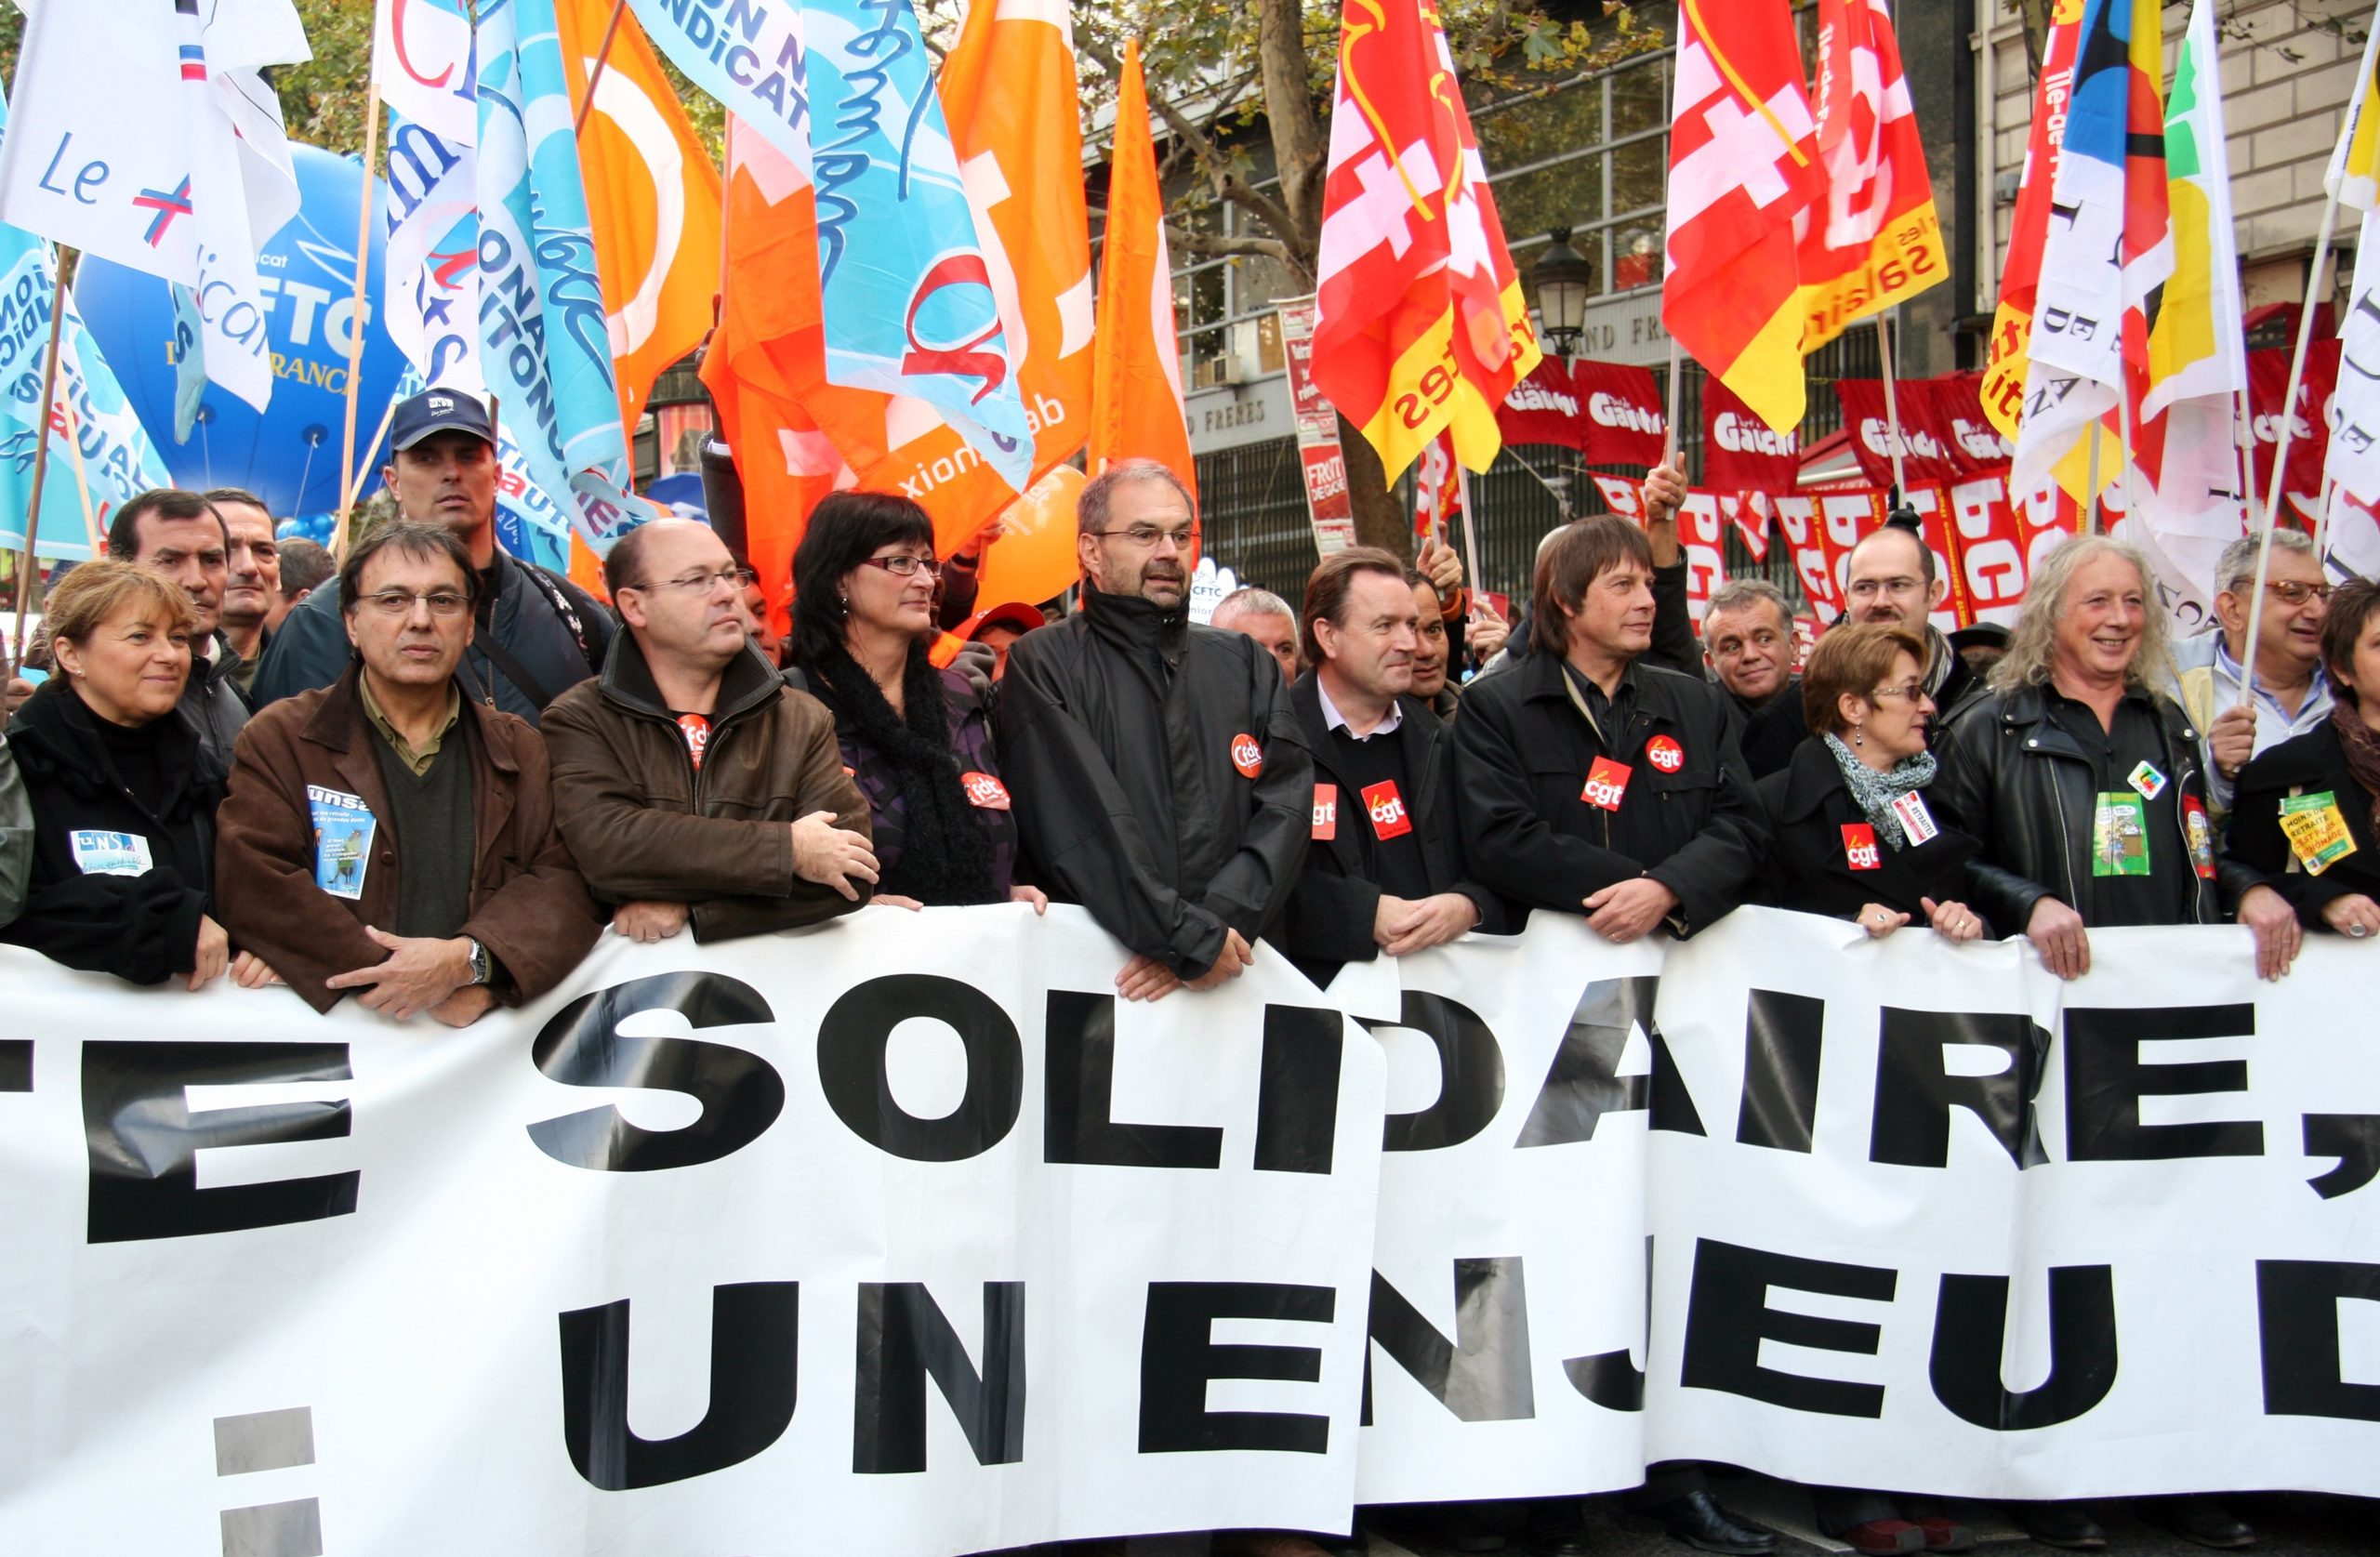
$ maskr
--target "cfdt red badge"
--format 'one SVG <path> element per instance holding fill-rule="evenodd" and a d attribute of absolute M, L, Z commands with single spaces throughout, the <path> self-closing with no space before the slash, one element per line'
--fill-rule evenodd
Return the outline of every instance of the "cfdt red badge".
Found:
<path fill-rule="evenodd" d="M 705 715 L 688 713 L 678 716 L 677 723 L 687 745 L 693 767 L 698 772 L 704 760 L 710 733 L 710 721 Z"/>
<path fill-rule="evenodd" d="M 1234 735 L 1230 746 L 1231 759 L 1235 767 L 1243 776 L 1252 780 L 1260 776 L 1263 767 L 1263 755 L 1262 747 L 1252 736 L 1245 733 Z"/>
<path fill-rule="evenodd" d="M 1008 811 L 1012 809 L 1011 796 L 1000 780 L 996 776 L 979 772 L 962 772 L 962 788 L 970 803 L 980 809 Z"/>

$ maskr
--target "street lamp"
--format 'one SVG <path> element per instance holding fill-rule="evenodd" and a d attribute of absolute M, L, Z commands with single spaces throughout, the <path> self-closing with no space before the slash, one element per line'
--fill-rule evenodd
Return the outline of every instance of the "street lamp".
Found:
<path fill-rule="evenodd" d="M 1552 230 L 1549 244 L 1531 267 L 1545 334 L 1559 355 L 1567 358 L 1575 354 L 1582 334 L 1587 304 L 1594 280 L 1594 266 L 1568 244 L 1572 230 L 1567 227 Z"/>

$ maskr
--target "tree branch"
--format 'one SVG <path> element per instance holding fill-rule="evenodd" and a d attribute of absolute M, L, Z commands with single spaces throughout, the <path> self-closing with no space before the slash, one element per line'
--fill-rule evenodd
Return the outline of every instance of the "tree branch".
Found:
<path fill-rule="evenodd" d="M 1224 235 L 1193 232 L 1170 224 L 1166 231 L 1171 251 L 1209 257 L 1260 257 L 1273 259 L 1293 270 L 1302 270 L 1288 245 L 1276 239 L 1249 235 Z"/>

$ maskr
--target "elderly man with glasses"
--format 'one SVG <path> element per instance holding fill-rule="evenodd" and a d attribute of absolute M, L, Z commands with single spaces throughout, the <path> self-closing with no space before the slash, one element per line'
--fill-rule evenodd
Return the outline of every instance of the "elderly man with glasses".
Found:
<path fill-rule="evenodd" d="M 647 943 L 674 936 L 689 925 L 701 943 L 816 923 L 864 904 L 878 878 L 867 805 L 840 759 L 832 718 L 815 698 L 789 687 L 748 636 L 741 600 L 752 575 L 705 524 L 669 519 L 630 530 L 605 558 L 605 578 L 622 624 L 600 678 L 575 685 L 548 708 L 544 725 L 565 834 L 618 934 Z"/>
<path fill-rule="evenodd" d="M 2309 535 L 2294 530 L 2276 529 L 2254 657 L 2254 697 L 2243 704 L 2241 693 L 2260 542 L 2252 534 L 2227 547 L 2216 567 L 2215 625 L 2175 644 L 2176 681 L 2169 690 L 2199 730 L 2210 804 L 2220 821 L 2231 809 L 2234 782 L 2248 760 L 2298 735 L 2319 729 L 2331 716 L 2335 697 L 2322 665 L 2322 628 L 2332 590 Z"/>

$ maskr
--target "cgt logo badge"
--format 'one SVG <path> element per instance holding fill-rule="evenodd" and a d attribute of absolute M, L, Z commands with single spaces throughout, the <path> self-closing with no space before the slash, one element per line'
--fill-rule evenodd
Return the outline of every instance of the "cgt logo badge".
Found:
<path fill-rule="evenodd" d="M 1650 764 L 1665 774 L 1674 774 L 1683 768 L 1685 760 L 1683 749 L 1676 740 L 1667 735 L 1657 735 L 1646 745 L 1646 755 Z"/>
<path fill-rule="evenodd" d="M 1233 736 L 1230 746 L 1231 759 L 1235 767 L 1244 777 L 1253 780 L 1261 775 L 1264 761 L 1263 749 L 1254 738 L 1244 732 Z"/>
<path fill-rule="evenodd" d="M 1376 837 L 1383 841 L 1405 836 L 1412 831 L 1412 824 L 1394 779 L 1364 787 L 1362 795 Z"/>
<path fill-rule="evenodd" d="M 1580 796 L 1582 801 L 1608 811 L 1616 811 L 1621 804 L 1631 775 L 1631 768 L 1606 758 L 1597 758 L 1592 765 Z"/>
<path fill-rule="evenodd" d="M 1881 869 L 1881 856 L 1872 827 L 1866 824 L 1851 824 L 1841 826 L 1848 867 L 1856 872 Z"/>
<path fill-rule="evenodd" d="M 1317 841 L 1335 841 L 1338 798 L 1338 786 L 1332 784 L 1317 783 L 1315 787 L 1312 813 L 1312 839 Z"/>

